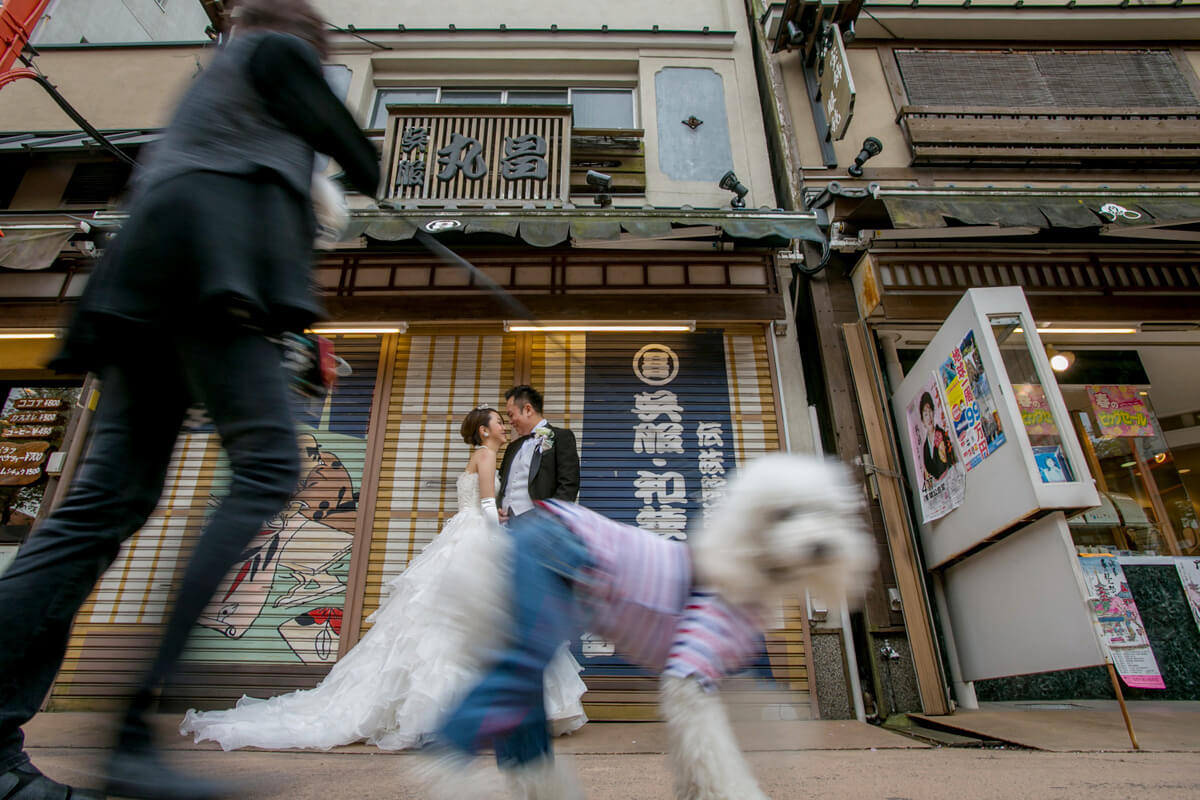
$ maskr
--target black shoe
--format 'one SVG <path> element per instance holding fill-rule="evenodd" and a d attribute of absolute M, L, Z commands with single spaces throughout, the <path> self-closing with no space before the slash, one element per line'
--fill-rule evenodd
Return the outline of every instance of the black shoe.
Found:
<path fill-rule="evenodd" d="M 0 800 L 103 800 L 104 794 L 92 790 L 82 789 L 56 782 L 42 774 L 36 767 L 27 762 L 0 775 Z"/>
<path fill-rule="evenodd" d="M 212 800 L 230 794 L 233 789 L 231 785 L 177 772 L 161 762 L 153 749 L 146 749 L 135 752 L 124 751 L 119 749 L 113 755 L 109 765 L 109 775 L 106 792 L 113 796 L 151 800 Z"/>

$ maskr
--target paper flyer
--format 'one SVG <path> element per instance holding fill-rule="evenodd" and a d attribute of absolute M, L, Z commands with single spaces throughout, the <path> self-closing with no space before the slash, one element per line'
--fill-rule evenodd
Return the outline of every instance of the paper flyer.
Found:
<path fill-rule="evenodd" d="M 965 491 L 964 471 L 951 436 L 944 404 L 937 385 L 937 373 L 930 373 L 929 379 L 908 405 L 906 412 L 906 425 L 910 439 L 914 474 L 919 476 L 922 513 L 922 521 L 928 523 L 946 515 L 963 502 Z"/>
<path fill-rule="evenodd" d="M 1180 577 L 1187 600 L 1196 624 L 1200 629 L 1200 558 L 1192 557 L 1182 557 L 1175 560 L 1176 567 Z"/>
<path fill-rule="evenodd" d="M 1088 602 L 1099 625 L 1102 644 L 1110 655 L 1117 672 L 1129 688 L 1166 689 L 1140 615 L 1128 586 L 1123 570 L 1116 557 L 1110 554 L 1080 554 L 1079 558 L 1085 581 Z"/>
<path fill-rule="evenodd" d="M 958 348 L 965 371 L 967 384 L 970 388 L 978 410 L 979 423 L 987 446 L 984 457 L 993 453 L 1006 441 L 1005 435 L 988 377 L 983 365 L 981 356 L 973 329 L 969 330 L 962 340 Z"/>
<path fill-rule="evenodd" d="M 940 375 L 964 466 L 968 471 L 979 465 L 985 458 L 1001 446 L 1006 440 L 988 378 L 983 368 L 973 330 L 970 330 L 940 367 Z"/>

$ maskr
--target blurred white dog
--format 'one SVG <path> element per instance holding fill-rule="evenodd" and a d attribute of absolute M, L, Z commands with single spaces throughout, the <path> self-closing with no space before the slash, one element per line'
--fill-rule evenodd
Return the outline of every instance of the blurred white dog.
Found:
<path fill-rule="evenodd" d="M 660 671 L 660 710 L 669 730 L 676 799 L 683 800 L 766 800 L 744 759 L 715 688 L 722 677 L 740 670 L 755 653 L 767 613 L 785 595 L 801 593 L 807 588 L 825 598 L 858 597 L 876 563 L 873 541 L 862 531 L 862 497 L 839 464 L 813 457 L 779 454 L 758 458 L 738 473 L 720 505 L 686 543 L 673 542 L 602 517 L 575 505 L 550 502 L 543 507 L 582 541 L 595 559 L 588 580 L 572 584 L 577 603 L 590 612 L 589 630 L 615 642 L 619 653 L 630 661 Z M 511 796 L 523 800 L 571 800 L 584 796 L 568 766 L 546 755 L 507 770 Z M 497 788 L 460 754 L 428 761 L 423 770 L 430 796 L 458 799 L 497 797 Z M 659 565 L 655 575 L 672 572 L 664 564 L 681 564 L 682 589 L 667 591 L 653 615 L 628 610 L 646 606 L 637 593 L 645 591 L 647 564 Z"/>
<path fill-rule="evenodd" d="M 862 530 L 862 498 L 840 465 L 820 458 L 778 454 L 757 459 L 738 474 L 718 509 L 692 538 L 691 549 L 696 585 L 712 589 L 735 606 L 771 608 L 786 594 L 802 594 L 805 589 L 822 598 L 857 600 L 877 562 L 872 541 Z M 705 690 L 696 679 L 663 675 L 660 685 L 660 709 L 670 732 L 670 756 L 675 776 L 675 795 L 680 800 L 766 800 L 741 753 L 718 695 Z"/>

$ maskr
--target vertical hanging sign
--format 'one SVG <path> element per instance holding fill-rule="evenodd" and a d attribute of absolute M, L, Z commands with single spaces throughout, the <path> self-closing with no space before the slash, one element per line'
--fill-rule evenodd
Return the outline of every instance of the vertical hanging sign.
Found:
<path fill-rule="evenodd" d="M 688 525 L 704 515 L 724 492 L 727 472 L 733 469 L 732 423 L 722 333 L 661 335 L 654 338 L 595 334 L 588 336 L 584 413 L 586 422 L 582 444 L 580 503 L 618 520 L 671 539 L 686 539 Z"/>

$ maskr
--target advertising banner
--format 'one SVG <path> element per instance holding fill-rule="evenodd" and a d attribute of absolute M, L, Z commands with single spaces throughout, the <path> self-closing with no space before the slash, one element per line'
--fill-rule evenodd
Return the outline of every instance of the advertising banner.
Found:
<path fill-rule="evenodd" d="M 1086 389 L 1098 422 L 1101 435 L 1119 437 L 1150 437 L 1155 435 L 1149 412 L 1136 387 L 1130 386 L 1102 385 L 1088 385 Z"/>
<path fill-rule="evenodd" d="M 913 474 L 919 477 L 922 514 L 922 521 L 928 523 L 942 517 L 963 503 L 965 489 L 964 470 L 951 435 L 944 404 L 937 383 L 937 373 L 931 373 L 925 385 L 913 398 L 906 410 L 907 428 L 913 456 Z"/>
<path fill-rule="evenodd" d="M 1013 388 L 1027 434 L 1032 438 L 1039 436 L 1058 436 L 1058 431 L 1052 416 L 1044 390 L 1040 384 L 1014 384 Z"/>
<path fill-rule="evenodd" d="M 1085 581 L 1088 602 L 1099 625 L 1102 644 L 1110 654 L 1116 670 L 1128 687 L 1149 689 L 1166 689 L 1140 615 L 1128 586 L 1123 570 L 1116 557 L 1110 554 L 1080 554 L 1079 558 Z"/>

